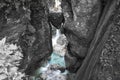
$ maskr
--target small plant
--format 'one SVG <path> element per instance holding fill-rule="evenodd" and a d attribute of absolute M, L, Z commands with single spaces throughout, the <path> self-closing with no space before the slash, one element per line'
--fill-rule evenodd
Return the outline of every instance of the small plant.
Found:
<path fill-rule="evenodd" d="M 18 71 L 18 67 L 20 64 L 19 63 L 23 56 L 21 52 L 19 47 L 17 45 L 13 44 L 6 43 L 6 37 L 1 40 L 0 41 L 0 80 L 23 80 L 22 77 L 25 77 L 25 74 L 21 72 Z"/>

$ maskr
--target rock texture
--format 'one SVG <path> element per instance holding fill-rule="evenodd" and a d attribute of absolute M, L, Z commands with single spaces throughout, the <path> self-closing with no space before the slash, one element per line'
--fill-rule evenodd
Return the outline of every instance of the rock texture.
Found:
<path fill-rule="evenodd" d="M 49 57 L 52 52 L 52 44 L 51 29 L 48 23 L 48 20 L 46 1 L 42 0 L 35 0 L 37 1 L 32 0 L 31 2 L 30 9 L 31 13 L 30 15 L 31 21 L 30 19 L 31 27 L 32 28 L 36 29 L 32 32 L 31 32 L 28 30 L 26 31 L 24 35 L 20 36 L 22 37 L 21 40 L 21 46 L 23 50 L 23 52 L 25 55 L 25 59 L 23 64 L 24 64 L 26 74 L 29 75 L 33 74 L 35 70 L 40 67 L 45 60 Z"/>
<path fill-rule="evenodd" d="M 72 72 L 76 72 L 82 63 L 82 62 L 87 54 L 88 49 L 90 45 L 91 41 L 94 36 L 95 31 L 96 29 L 96 25 L 98 21 L 100 13 L 100 0 L 68 0 L 70 1 L 66 0 L 63 0 L 63 12 L 65 20 L 64 26 L 63 29 L 64 27 L 64 32 L 66 36 L 69 43 L 68 44 L 68 51 L 69 51 L 67 55 L 66 56 L 66 63 L 69 63 L 69 65 L 67 65 L 68 69 Z"/>
<path fill-rule="evenodd" d="M 22 61 L 21 62 L 21 66 L 18 67 L 23 70 L 28 75 L 32 75 L 37 68 L 38 68 L 43 64 L 40 62 L 44 62 L 47 57 L 49 57 L 52 52 L 52 42 L 51 37 L 52 39 L 51 30 L 51 29 L 48 23 L 48 19 L 46 1 L 42 0 L 35 0 L 37 1 L 31 0 L 11 0 L 1 0 L 0 3 L 0 39 L 1 39 L 6 36 L 7 37 L 7 41 L 11 43 L 16 43 L 21 47 L 23 55 L 24 56 Z"/>
<path fill-rule="evenodd" d="M 105 41 L 103 42 L 104 44 L 99 47 L 101 47 L 103 48 L 99 51 L 101 52 L 98 52 L 100 55 L 97 62 L 96 63 L 94 67 L 94 71 L 93 69 L 90 79 L 91 80 L 120 80 L 120 70 L 119 66 L 120 66 L 119 60 L 120 56 L 119 50 L 120 46 L 119 42 L 120 30 L 119 15 L 120 15 L 119 11 L 120 13 L 120 4 L 116 5 L 115 3 L 116 6 L 114 6 L 114 11 L 111 16 L 110 18 L 107 27 L 108 25 L 109 29 L 107 29 L 108 34 L 103 36 L 107 37 Z"/>
<path fill-rule="evenodd" d="M 75 80 L 81 79 L 82 80 L 97 80 L 95 79 L 99 80 L 98 77 L 97 78 L 95 77 L 90 78 L 90 75 L 92 75 L 92 73 L 95 67 L 95 65 L 99 66 L 99 68 L 97 68 L 99 71 L 100 67 L 99 65 L 102 63 L 97 64 L 98 59 L 99 61 L 101 51 L 103 48 L 103 46 L 108 38 L 109 33 L 110 35 L 111 27 L 115 26 L 114 25 L 112 21 L 113 21 L 113 14 L 115 10 L 115 8 L 117 4 L 117 2 L 115 1 L 110 0 L 112 1 L 108 1 L 104 9 L 104 13 L 103 11 L 101 18 L 97 27 L 97 29 L 95 35 L 95 36 L 90 47 L 88 51 L 88 53 L 82 65 L 79 70 L 78 69 L 77 75 Z M 111 80 L 111 78 L 110 77 L 106 78 L 100 77 L 101 78 L 100 80 Z M 106 63 L 107 60 L 102 59 L 103 64 L 102 62 L 103 65 L 105 60 Z M 110 73 L 108 71 L 112 72 L 111 71 L 110 69 L 106 72 Z M 102 66 L 102 71 L 103 69 L 105 70 L 104 66 L 103 68 Z M 109 58 L 107 58 L 108 60 L 109 62 Z M 103 76 L 106 77 L 106 75 Z M 95 73 L 96 75 L 96 70 Z M 110 61 L 111 63 L 111 60 Z"/>

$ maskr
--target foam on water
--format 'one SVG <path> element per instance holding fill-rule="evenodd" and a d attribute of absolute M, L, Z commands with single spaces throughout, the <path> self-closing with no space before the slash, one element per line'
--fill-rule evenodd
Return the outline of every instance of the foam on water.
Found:
<path fill-rule="evenodd" d="M 65 44 L 61 45 L 58 43 L 59 40 L 64 40 L 64 38 L 62 38 L 60 39 L 61 35 L 64 35 L 62 34 L 61 33 L 60 29 L 56 29 L 56 34 L 52 36 L 52 40 L 53 52 L 51 55 L 51 57 L 50 61 L 48 61 L 47 65 L 40 68 L 40 70 L 39 70 L 41 74 L 41 76 L 43 79 L 44 80 L 66 80 L 66 74 L 68 73 L 66 69 L 64 72 L 62 72 L 57 68 L 62 67 L 66 68 L 65 67 L 65 64 L 64 55 L 61 56 L 62 53 L 60 52 L 63 52 L 58 50 L 62 50 L 65 46 Z M 58 47 L 59 44 L 59 49 Z M 57 52 L 59 53 L 54 53 Z M 52 69 L 53 68 L 55 69 Z"/>
<path fill-rule="evenodd" d="M 61 34 L 60 30 L 58 28 L 56 31 L 56 35 L 52 37 L 52 46 L 55 47 L 53 46 L 57 45 L 57 41 Z"/>

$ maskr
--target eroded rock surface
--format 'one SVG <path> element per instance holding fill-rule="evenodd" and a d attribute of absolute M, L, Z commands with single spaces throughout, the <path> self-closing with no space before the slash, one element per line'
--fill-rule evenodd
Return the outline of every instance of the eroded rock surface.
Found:
<path fill-rule="evenodd" d="M 29 0 L 25 1 L 13 0 L 14 1 L 8 0 L 1 0 L 0 3 L 0 37 L 1 39 L 6 36 L 7 36 L 7 41 L 11 43 L 17 43 L 18 46 L 19 44 L 22 50 L 23 56 L 24 56 L 22 62 L 21 60 L 21 64 L 20 69 L 21 69 L 26 72 L 27 75 L 32 75 L 36 69 L 40 67 L 42 63 L 40 62 L 44 62 L 47 57 L 49 57 L 52 51 L 52 42 L 51 37 L 52 39 L 51 31 L 50 27 L 48 23 L 47 8 L 45 4 L 47 4 L 45 1 L 41 0 L 35 0 L 37 1 Z"/>
<path fill-rule="evenodd" d="M 25 35 L 21 36 L 24 37 L 25 37 L 25 39 L 23 38 L 21 43 L 23 47 L 24 53 L 28 56 L 25 59 L 24 64 L 28 64 L 27 65 L 23 67 L 27 68 L 25 70 L 26 74 L 30 75 L 38 68 L 44 63 L 41 62 L 43 62 L 49 57 L 52 52 L 52 42 L 51 37 L 52 39 L 51 34 L 51 29 L 48 23 L 48 21 L 46 1 L 42 0 L 35 0 L 37 1 L 32 0 L 30 7 L 31 12 L 31 16 L 30 14 L 31 21 L 30 22 L 33 27 L 34 29 L 35 27 L 35 31 L 36 32 L 32 33 L 28 31 L 26 31 Z M 30 43 L 33 42 L 32 45 L 29 45 L 29 41 Z M 33 41 L 30 40 L 32 40 L 31 38 L 33 37 Z M 35 37 L 35 41 L 34 39 Z M 27 59 L 27 63 L 26 61 Z"/>
<path fill-rule="evenodd" d="M 120 12 L 119 14 L 120 10 L 119 11 L 120 6 L 119 8 L 120 5 L 116 5 L 116 6 L 114 10 L 113 15 L 111 17 L 110 22 L 108 26 L 109 27 L 111 28 L 109 29 L 108 30 L 109 34 L 105 36 L 107 37 L 107 38 L 103 45 L 101 46 L 102 48 L 103 49 L 99 52 L 100 54 L 98 61 L 95 66 L 94 70 L 93 70 L 91 75 L 90 80 L 120 80 L 120 67 L 119 69 L 120 64 L 119 60 L 120 56 L 119 50 L 120 46 L 119 41 L 120 31 L 119 18 Z"/>
<path fill-rule="evenodd" d="M 119 20 L 119 0 L 64 0 L 58 0 L 63 3 L 56 3 L 59 5 L 53 5 L 55 4 L 54 0 L 12 0 L 0 0 L 0 39 L 1 39 L 6 36 L 7 36 L 7 42 L 12 43 L 16 43 L 21 47 L 23 55 L 24 56 L 22 61 L 21 62 L 21 66 L 19 66 L 20 70 L 24 70 L 22 71 L 26 73 L 26 75 L 30 75 L 34 74 L 35 70 L 41 66 L 48 58 L 51 55 L 52 51 L 52 35 L 51 30 L 52 32 L 51 24 L 55 26 L 58 29 L 64 30 L 61 32 L 65 34 L 61 39 L 65 37 L 68 41 L 68 47 L 66 43 L 63 47 L 67 47 L 68 53 L 66 53 L 65 58 L 67 70 L 74 73 L 73 76 L 70 74 L 68 79 L 71 80 L 79 80 L 77 79 L 86 80 L 120 80 L 120 71 L 119 67 L 120 61 L 119 56 L 120 58 L 119 51 L 119 25 L 120 27 Z M 63 43 L 59 41 L 58 40 L 58 44 L 63 45 Z M 59 45 L 57 45 L 58 51 L 59 53 Z M 116 9 L 114 12 L 114 8 Z"/>
<path fill-rule="evenodd" d="M 63 12 L 65 19 L 64 28 L 64 32 L 66 36 L 69 43 L 68 44 L 68 55 L 66 55 L 66 63 L 69 63 L 69 65 L 67 65 L 68 69 L 73 72 L 77 72 L 76 71 L 80 66 L 82 64 L 82 60 L 84 59 L 87 54 L 87 49 L 88 51 L 89 46 L 94 35 L 96 29 L 96 25 L 98 21 L 100 13 L 100 0 L 73 0 L 67 1 L 69 0 L 63 0 Z"/>

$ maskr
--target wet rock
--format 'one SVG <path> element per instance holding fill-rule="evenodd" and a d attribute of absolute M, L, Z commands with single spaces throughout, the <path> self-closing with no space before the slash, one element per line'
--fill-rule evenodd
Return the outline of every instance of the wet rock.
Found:
<path fill-rule="evenodd" d="M 67 75 L 67 79 L 65 80 L 74 80 L 75 79 L 75 75 L 77 74 L 74 73 L 70 73 Z"/>
<path fill-rule="evenodd" d="M 64 23 L 64 17 L 62 11 L 61 4 L 61 0 L 51 0 L 53 1 L 49 0 L 48 1 L 49 14 L 48 18 L 50 23 L 58 29 L 62 28 L 61 27 L 61 24 Z"/>
<path fill-rule="evenodd" d="M 40 76 L 43 80 L 66 80 L 66 74 L 61 73 L 60 69 L 59 71 L 60 66 L 55 64 L 53 65 L 49 65 L 47 69 L 48 70 L 46 70 L 43 72 L 42 73 Z"/>
<path fill-rule="evenodd" d="M 62 28 L 61 27 L 61 24 L 64 23 L 64 17 L 62 13 L 49 13 L 49 17 L 48 18 L 50 23 L 58 29 Z"/>
<path fill-rule="evenodd" d="M 27 9 L 25 13 L 25 10 L 19 5 L 15 5 L 16 2 L 12 2 L 12 1 L 9 2 L 5 1 L 1 1 L 0 3 L 1 5 L 4 4 L 0 9 L 1 10 L 0 13 L 1 11 L 0 16 L 1 14 L 0 21 L 1 19 L 0 24 L 0 29 L 1 33 L 0 34 L 0 38 L 4 38 L 2 37 L 7 36 L 7 40 L 8 42 L 12 42 L 16 43 L 14 42 L 18 43 L 18 40 L 21 33 L 22 35 L 22 32 L 24 32 L 26 28 L 26 25 L 22 22 L 25 22 L 25 24 L 28 20 L 25 16 L 26 13 L 28 13 Z M 21 5 L 21 2 L 17 2 L 20 3 Z M 26 18 L 26 22 L 25 20 Z M 11 5 L 12 4 L 14 5 Z"/>

